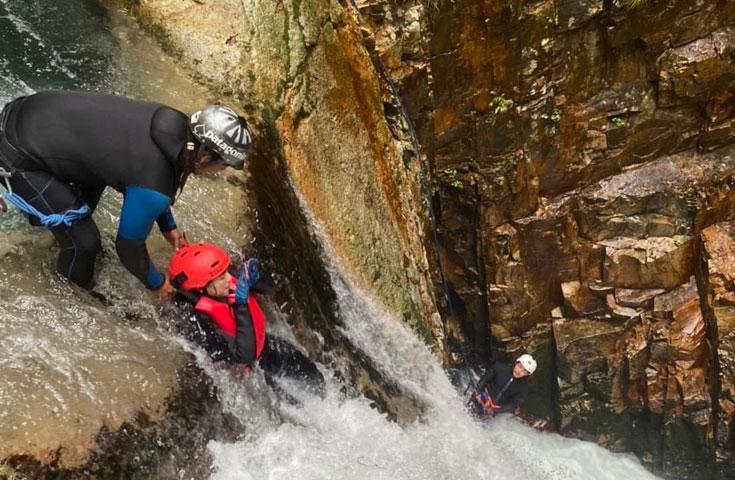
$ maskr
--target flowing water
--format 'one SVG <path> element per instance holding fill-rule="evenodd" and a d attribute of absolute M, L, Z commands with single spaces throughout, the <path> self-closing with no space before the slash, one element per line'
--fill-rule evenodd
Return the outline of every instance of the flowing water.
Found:
<path fill-rule="evenodd" d="M 654 478 L 633 455 L 614 454 L 591 443 L 538 432 L 510 416 L 501 416 L 489 423 L 475 421 L 463 410 L 463 401 L 434 356 L 415 334 L 349 282 L 329 251 L 329 244 L 318 224 L 310 218 L 311 225 L 326 253 L 324 258 L 338 301 L 339 316 L 345 326 L 342 332 L 387 377 L 429 407 L 424 420 L 405 426 L 391 422 L 374 408 L 370 400 L 358 395 L 346 395 L 340 382 L 327 371 L 327 393 L 324 398 L 299 388 L 298 384 L 286 383 L 289 392 L 298 397 L 303 405 L 254 400 L 264 395 L 248 386 L 233 383 L 230 377 L 210 370 L 222 390 L 228 392 L 227 403 L 230 411 L 241 419 L 250 434 L 237 443 L 210 442 L 209 449 L 215 454 L 216 480 L 274 478 L 333 479 L 340 478 L 397 479 L 445 479 L 466 478 L 495 479 L 587 479 Z"/>
<path fill-rule="evenodd" d="M 104 251 L 99 259 L 96 290 L 112 304 L 107 307 L 70 287 L 55 275 L 56 248 L 50 234 L 32 226 L 14 209 L 0 217 L 0 436 L 0 458 L 13 453 L 43 453 L 60 442 L 81 447 L 77 453 L 72 447 L 63 454 L 68 465 L 83 459 L 84 447 L 103 424 L 115 428 L 142 406 L 152 414 L 174 387 L 176 369 L 182 364 L 182 351 L 159 327 L 159 305 L 147 295 L 135 279 L 122 268 L 115 253 L 114 240 L 122 196 L 108 188 L 94 217 L 101 230 Z M 104 8 L 94 1 L 21 1 L 0 0 L 0 99 L 3 103 L 19 95 L 47 89 L 83 89 L 117 93 L 163 102 L 189 112 L 209 102 L 212 94 L 195 85 L 145 36 L 130 18 L 113 8 Z M 242 216 L 232 205 L 245 205 L 240 190 L 219 179 L 191 179 L 186 193 L 174 208 L 178 221 L 192 239 L 208 239 L 236 250 L 235 240 L 242 241 L 244 226 L 240 224 Z M 153 234 L 148 243 L 153 259 L 161 268 L 171 252 L 161 236 Z M 205 203 L 207 216 L 199 215 Z"/>
<path fill-rule="evenodd" d="M 103 422 L 114 427 L 139 406 L 153 410 L 173 386 L 175 371 L 186 351 L 192 352 L 217 384 L 223 406 L 243 424 L 242 437 L 234 443 L 210 442 L 215 479 L 316 478 L 475 478 L 582 479 L 653 478 L 632 456 L 613 454 L 593 444 L 540 433 L 507 416 L 482 425 L 464 413 L 460 397 L 429 350 L 416 335 L 353 286 L 340 271 L 316 222 L 311 226 L 325 249 L 324 259 L 337 297 L 342 334 L 385 375 L 428 407 L 424 419 L 405 426 L 390 421 L 326 367 L 321 367 L 327 379 L 325 396 L 314 395 L 297 383 L 282 382 L 300 404 L 281 402 L 266 385 L 260 371 L 239 381 L 211 364 L 200 350 L 162 329 L 159 306 L 118 263 L 113 244 L 121 197 L 108 191 L 95 215 L 102 233 L 105 251 L 99 264 L 97 289 L 112 304 L 106 307 L 58 280 L 54 273 L 55 249 L 49 235 L 28 225 L 16 211 L 0 217 L 0 457 L 16 451 L 31 452 L 64 438 L 83 443 Z M 0 100 L 47 88 L 98 90 L 157 100 L 190 112 L 212 98 L 208 92 L 192 84 L 138 29 L 124 13 L 89 0 L 0 1 Z M 222 178 L 192 180 L 174 211 L 192 239 L 212 240 L 234 250 L 249 239 L 237 207 L 245 204 L 244 194 Z M 157 263 L 162 266 L 171 250 L 154 234 L 148 244 Z M 275 323 L 281 335 L 289 335 L 287 320 L 282 313 Z"/>

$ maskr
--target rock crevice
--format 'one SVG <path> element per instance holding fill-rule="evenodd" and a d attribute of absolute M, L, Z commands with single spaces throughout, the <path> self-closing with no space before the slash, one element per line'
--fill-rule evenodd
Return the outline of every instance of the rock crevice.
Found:
<path fill-rule="evenodd" d="M 613 449 L 630 450 L 667 476 L 711 474 L 695 467 L 703 460 L 724 476 L 734 468 L 733 313 L 735 290 L 727 263 L 735 214 L 735 75 L 733 60 L 734 1 L 541 0 L 530 2 L 375 0 L 221 1 L 214 7 L 150 0 L 137 6 L 140 17 L 164 29 L 186 64 L 237 97 L 281 142 L 284 165 L 304 203 L 323 227 L 338 258 L 358 283 L 423 334 L 447 363 L 487 360 L 491 351 L 508 360 L 521 351 L 535 352 L 541 361 L 526 410 L 554 418 L 564 433 L 593 439 Z M 213 14 L 229 19 L 217 32 L 205 25 Z M 175 24 L 166 20 L 173 9 L 180 16 Z"/>

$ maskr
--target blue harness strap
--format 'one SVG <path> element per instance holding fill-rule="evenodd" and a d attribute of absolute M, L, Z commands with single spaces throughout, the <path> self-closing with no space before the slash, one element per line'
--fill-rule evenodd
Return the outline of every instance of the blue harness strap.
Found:
<path fill-rule="evenodd" d="M 91 208 L 86 204 L 77 209 L 69 209 L 62 213 L 55 213 L 47 215 L 40 212 L 21 197 L 13 192 L 9 180 L 12 174 L 1 167 L 0 168 L 0 177 L 3 178 L 7 191 L 3 196 L 4 199 L 26 214 L 31 215 L 37 218 L 43 226 L 49 229 L 57 227 L 63 224 L 68 227 L 75 221 L 88 216 L 91 212 Z"/>

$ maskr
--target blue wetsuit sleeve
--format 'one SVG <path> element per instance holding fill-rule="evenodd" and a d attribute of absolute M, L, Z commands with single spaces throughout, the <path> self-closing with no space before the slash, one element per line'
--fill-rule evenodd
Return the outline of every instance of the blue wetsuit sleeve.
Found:
<path fill-rule="evenodd" d="M 177 226 L 170 207 L 168 207 L 157 217 L 156 222 L 161 232 L 168 232 L 177 228 Z"/>
<path fill-rule="evenodd" d="M 151 261 L 146 248 L 145 241 L 152 228 L 153 222 L 169 209 L 171 201 L 169 197 L 157 191 L 138 186 L 126 187 L 116 242 L 116 249 L 122 264 L 149 289 L 155 290 L 161 287 L 164 282 L 164 277 L 155 267 Z"/>

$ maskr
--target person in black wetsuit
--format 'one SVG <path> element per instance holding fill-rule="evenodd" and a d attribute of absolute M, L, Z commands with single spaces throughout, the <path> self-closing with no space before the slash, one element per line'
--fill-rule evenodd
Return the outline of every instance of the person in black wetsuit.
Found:
<path fill-rule="evenodd" d="M 495 414 L 515 411 L 525 399 L 528 393 L 527 377 L 536 370 L 537 364 L 533 357 L 527 353 L 518 357 L 514 365 L 500 362 L 495 362 L 478 382 L 476 388 L 472 391 L 468 406 L 471 412 L 482 418 L 493 418 Z"/>
<path fill-rule="evenodd" d="M 186 243 L 186 237 L 176 224 L 170 207 L 184 186 L 189 174 L 211 173 L 229 166 L 242 170 L 250 142 L 250 134 L 245 120 L 225 106 L 211 105 L 188 118 L 184 113 L 161 104 L 96 93 L 49 91 L 18 98 L 5 106 L 0 116 L 0 167 L 12 175 L 6 182 L 6 199 L 28 213 L 32 224 L 45 226 L 51 230 L 61 247 L 57 264 L 59 273 L 86 289 L 92 286 L 95 259 L 101 247 L 99 232 L 91 216 L 105 188 L 109 186 L 122 193 L 124 197 L 115 248 L 123 265 L 149 289 L 166 298 L 175 292 L 167 278 L 158 271 L 149 258 L 145 242 L 155 221 L 168 242 L 177 248 Z"/>
<path fill-rule="evenodd" d="M 266 318 L 260 303 L 263 295 L 269 293 L 273 286 L 269 279 L 261 277 L 257 261 L 250 258 L 239 270 L 231 269 L 230 257 L 222 248 L 210 243 L 198 243 L 185 246 L 177 250 L 169 262 L 169 276 L 178 293 L 176 300 L 188 310 L 183 332 L 187 339 L 201 346 L 215 362 L 244 366 L 248 369 L 257 362 L 265 372 L 268 383 L 277 388 L 272 381 L 272 376 L 281 375 L 299 379 L 317 390 L 323 389 L 324 379 L 316 366 L 302 353 L 288 342 L 266 333 Z"/>

